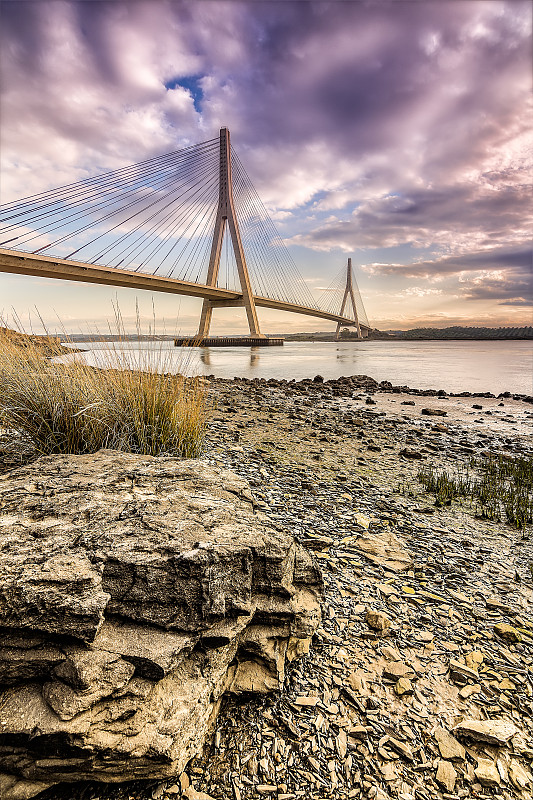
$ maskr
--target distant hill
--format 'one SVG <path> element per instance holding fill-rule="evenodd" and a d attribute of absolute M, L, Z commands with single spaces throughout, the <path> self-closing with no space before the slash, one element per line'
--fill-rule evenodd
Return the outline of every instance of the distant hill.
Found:
<path fill-rule="evenodd" d="M 123 342 L 150 341 L 173 341 L 176 335 L 150 334 L 140 334 L 136 333 L 128 334 L 106 334 L 100 333 L 88 334 L 64 333 L 58 335 L 58 339 L 63 342 L 83 343 L 103 341 L 108 342 Z"/>
<path fill-rule="evenodd" d="M 385 332 L 374 328 L 370 333 L 369 338 L 375 340 L 406 341 L 441 340 L 533 340 L 533 326 L 492 328 L 484 327 L 470 327 L 454 326 L 440 329 L 436 328 L 418 328 L 405 331 L 400 330 Z M 357 338 L 356 333 L 345 328 L 341 333 L 341 340 L 352 340 Z"/>
<path fill-rule="evenodd" d="M 486 327 L 467 327 L 455 326 L 441 329 L 431 328 L 420 328 L 397 332 L 392 338 L 404 340 L 515 340 L 533 339 L 533 326 L 492 328 Z"/>

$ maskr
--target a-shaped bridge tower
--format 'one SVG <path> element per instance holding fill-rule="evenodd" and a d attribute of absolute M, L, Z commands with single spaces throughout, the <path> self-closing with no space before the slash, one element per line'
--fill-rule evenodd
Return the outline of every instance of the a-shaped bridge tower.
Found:
<path fill-rule="evenodd" d="M 352 267 L 352 260 L 348 257 L 346 280 L 346 284 L 340 312 L 341 316 L 347 316 L 346 311 L 350 304 L 354 320 L 351 324 L 355 326 L 357 330 L 358 338 L 362 338 L 361 329 L 361 325 L 359 319 L 358 305 L 356 301 L 355 293 L 356 291 L 359 299 L 359 305 L 362 306 L 362 303 L 358 289 L 356 284 L 354 292 L 354 281 Z M 342 322 L 337 322 L 336 338 L 339 339 L 340 330 L 343 326 Z"/>
<path fill-rule="evenodd" d="M 216 286 L 219 273 L 222 246 L 226 225 L 229 229 L 238 272 L 238 276 L 242 293 L 242 300 L 214 300 L 204 299 L 197 337 L 199 341 L 208 336 L 211 322 L 213 307 L 241 306 L 245 307 L 251 337 L 261 337 L 253 293 L 240 234 L 233 196 L 230 134 L 228 128 L 222 128 L 220 132 L 219 195 L 218 205 L 207 276 L 207 285 Z"/>

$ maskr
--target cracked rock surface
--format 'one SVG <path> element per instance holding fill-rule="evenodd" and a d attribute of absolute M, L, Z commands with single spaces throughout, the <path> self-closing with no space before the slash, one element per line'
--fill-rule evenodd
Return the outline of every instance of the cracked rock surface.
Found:
<path fill-rule="evenodd" d="M 320 573 L 310 556 L 293 538 L 254 510 L 248 483 L 228 470 L 197 460 L 182 461 L 101 450 L 90 456 L 48 456 L 0 477 L 0 734 L 0 796 L 6 800 L 28 799 L 54 783 L 94 779 L 109 782 L 179 775 L 204 742 L 225 693 L 267 693 L 283 685 L 285 662 L 305 653 L 319 621 L 323 587 Z"/>

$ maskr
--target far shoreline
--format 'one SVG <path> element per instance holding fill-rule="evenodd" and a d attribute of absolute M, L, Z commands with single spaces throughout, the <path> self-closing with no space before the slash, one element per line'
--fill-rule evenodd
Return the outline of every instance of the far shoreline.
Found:
<path fill-rule="evenodd" d="M 337 339 L 334 333 L 326 332 L 318 333 L 283 333 L 267 334 L 267 338 L 282 338 L 287 342 L 337 342 L 358 344 L 371 342 L 375 343 L 416 342 L 474 342 L 481 341 L 494 342 L 533 341 L 533 334 L 497 337 L 485 335 L 459 336 L 409 336 L 384 334 L 371 336 L 360 339 L 352 336 Z M 113 335 L 69 334 L 63 334 L 56 337 L 63 343 L 79 343 L 96 341 L 103 342 L 157 342 L 174 341 L 177 335 L 157 334 L 151 335 L 133 334 Z M 180 334 L 183 338 L 194 339 L 196 334 Z M 233 338 L 247 338 L 243 335 L 234 335 Z M 212 338 L 225 338 L 222 334 L 220 336 Z"/>

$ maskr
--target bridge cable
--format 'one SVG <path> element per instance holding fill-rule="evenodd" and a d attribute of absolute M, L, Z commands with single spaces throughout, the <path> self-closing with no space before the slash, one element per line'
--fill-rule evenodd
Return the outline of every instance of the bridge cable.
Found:
<path fill-rule="evenodd" d="M 119 208 L 113 210 L 108 214 L 104 214 L 100 221 L 100 223 L 119 213 L 123 213 L 127 209 L 143 201 L 138 199 L 124 205 L 124 194 L 118 198 L 112 197 L 107 197 L 90 210 L 94 213 L 119 202 L 121 204 Z M 154 188 L 165 189 L 175 181 L 175 177 L 172 174 L 169 180 L 168 171 L 158 176 L 151 176 L 152 180 L 151 193 L 155 195 Z M 203 157 L 201 160 L 188 165 L 182 176 L 183 179 L 190 180 L 196 175 L 201 175 L 204 164 L 207 163 Z M 69 238 L 76 234 L 83 232 L 93 224 L 92 221 L 87 225 L 85 225 L 81 228 L 57 239 L 53 242 L 49 243 L 38 250 L 48 249 Z M 56 229 L 63 227 L 67 224 L 69 219 L 84 216 L 86 220 L 87 209 L 83 206 L 80 210 L 76 210 L 60 223 L 55 225 Z M 38 233 L 32 236 L 27 235 L 26 242 L 31 240 L 44 231 L 48 231 L 54 227 L 53 221 L 37 229 Z M 125 193 L 126 197 L 131 194 L 138 191 L 139 185 L 138 175 L 136 181 L 137 185 Z M 216 149 L 213 145 L 211 148 L 211 159 L 214 163 L 216 153 Z M 149 204 L 151 206 L 156 204 L 161 201 L 161 197 L 156 197 L 156 200 Z M 143 207 L 136 213 L 139 214 L 146 210 L 146 202 Z M 30 213 L 29 221 L 34 221 Z M 188 186 L 183 194 L 190 190 Z M 26 210 L 21 216 L 25 214 L 28 219 Z M 121 224 L 124 224 L 125 220 L 121 220 Z M 89 243 L 84 244 L 85 248 Z"/>
<path fill-rule="evenodd" d="M 102 236 L 110 233 L 117 228 L 137 217 L 148 209 L 154 206 L 165 198 L 164 197 L 158 197 L 147 205 L 142 206 L 140 209 L 125 219 L 120 220 L 113 227 L 76 250 L 69 254 L 68 258 L 83 249 L 91 243 Z M 102 221 L 110 218 L 137 204 L 142 201 L 134 201 L 124 206 L 103 216 Z M 187 173 L 186 177 L 196 177 L 196 174 L 201 174 L 201 168 L 195 166 L 192 171 Z M 60 242 L 66 238 L 70 238 L 77 233 L 80 233 L 92 226 L 90 222 L 88 225 L 69 235 L 57 241 Z M 172 185 L 173 182 L 171 178 L 163 188 L 167 188 L 168 185 Z M 190 186 L 182 193 L 185 194 L 190 190 Z M 175 189 L 174 193 L 179 189 Z"/>
<path fill-rule="evenodd" d="M 53 211 L 53 206 L 57 206 L 58 200 L 33 209 L 23 209 L 18 213 L 5 218 L 4 221 L 17 217 L 23 217 L 26 223 L 33 223 L 43 216 L 48 220 L 55 215 L 63 214 L 65 209 L 61 205 Z M 79 200 L 77 210 L 66 219 L 78 216 L 84 217 L 87 209 L 85 205 L 81 204 L 81 197 L 86 203 L 94 197 L 100 199 L 103 186 L 96 185 L 94 195 L 84 196 L 85 189 L 81 192 L 61 199 L 63 203 L 67 201 Z M 121 199 L 121 195 L 117 198 L 113 198 L 113 192 L 118 193 L 125 187 L 113 186 L 102 202 L 93 206 L 93 211 Z M 180 162 L 179 158 L 165 167 L 165 171 L 154 179 L 153 171 L 150 174 L 153 186 L 166 179 L 166 173 L 174 169 Z M 138 184 L 146 179 L 146 175 L 136 173 L 134 180 L 130 180 L 129 184 L 135 183 L 125 196 L 133 193 L 141 188 Z M 12 224 L 5 227 L 5 231 L 16 226 Z M 128 183 L 124 186 L 128 187 Z"/>
<path fill-rule="evenodd" d="M 256 272 L 256 277 L 261 286 L 263 295 L 275 299 L 283 299 L 284 293 L 278 263 L 275 252 L 272 259 L 271 242 L 261 223 L 260 214 L 254 202 L 249 183 L 243 175 L 238 163 L 236 164 L 236 172 L 240 179 L 240 201 L 243 212 L 243 222 L 244 238 L 247 244 L 247 248 L 255 255 L 255 262 L 252 260 L 252 271 Z"/>
<path fill-rule="evenodd" d="M 52 197 L 72 189 L 77 189 L 84 184 L 96 183 L 112 177 L 116 177 L 126 172 L 138 170 L 140 166 L 147 169 L 159 161 L 175 157 L 184 155 L 189 151 L 210 146 L 218 147 L 219 143 L 219 139 L 217 138 L 193 145 L 187 148 L 153 157 L 144 161 L 129 165 L 122 168 L 78 181 L 36 194 L 25 197 L 20 200 L 10 201 L 2 205 L 2 208 L 7 209 L 11 207 L 20 207 L 41 198 L 48 200 Z"/>
<path fill-rule="evenodd" d="M 291 288 L 287 281 L 283 279 L 283 295 L 293 296 L 297 303 L 311 307 L 315 306 L 314 300 L 293 259 L 280 237 L 264 205 L 260 199 L 244 167 L 235 153 L 234 155 L 239 171 L 245 180 L 248 190 L 252 196 L 252 202 L 258 218 L 263 244 L 267 244 L 273 257 L 270 263 L 274 266 L 276 274 L 280 269 L 284 278 L 289 271 Z"/>
<path fill-rule="evenodd" d="M 185 206 L 185 210 L 190 209 L 194 202 L 196 202 L 197 196 L 202 189 L 202 185 L 195 184 L 189 187 L 180 194 L 175 197 L 175 192 L 168 193 L 164 198 L 168 200 L 163 207 L 157 210 L 149 217 L 143 221 L 143 225 L 151 221 L 155 218 L 156 222 L 146 230 L 142 225 L 137 227 L 137 238 L 129 241 L 126 248 L 119 252 L 120 255 L 135 247 L 139 238 L 146 237 L 150 234 L 154 234 L 160 238 L 162 234 L 170 228 L 169 235 L 170 237 L 176 228 L 178 223 L 175 223 L 171 228 L 172 222 L 168 222 L 176 216 L 176 210 L 174 204 L 177 199 L 181 198 L 190 193 L 190 195 L 187 199 L 189 205 Z M 131 232 L 127 232 L 115 242 L 107 246 L 107 248 L 99 253 L 95 258 L 101 258 L 120 243 L 131 236 Z M 138 256 L 150 245 L 150 237 L 148 237 L 141 251 L 137 251 L 136 255 Z M 162 219 L 158 219 L 161 211 L 171 208 Z M 154 249 L 149 257 L 161 247 L 162 247 L 168 242 L 162 241 L 159 246 Z"/>

